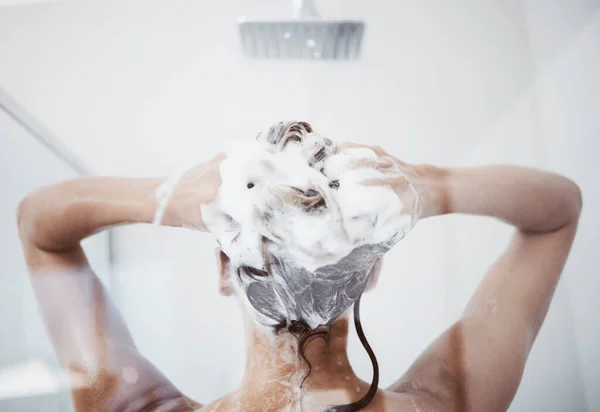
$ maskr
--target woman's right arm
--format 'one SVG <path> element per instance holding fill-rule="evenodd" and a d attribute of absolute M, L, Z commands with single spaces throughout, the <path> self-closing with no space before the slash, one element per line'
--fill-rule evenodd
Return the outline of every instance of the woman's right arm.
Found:
<path fill-rule="evenodd" d="M 544 319 L 574 239 L 582 204 L 581 191 L 575 183 L 557 174 L 521 167 L 504 165 L 445 169 L 428 166 L 412 166 L 401 162 L 401 169 L 408 175 L 422 195 L 424 217 L 453 213 L 461 213 L 494 217 L 514 226 L 515 231 L 509 246 L 488 271 L 469 302 L 461 318 L 426 349 L 409 370 L 390 390 L 406 391 L 406 383 L 417 380 L 435 397 L 443 400 L 448 410 L 461 411 L 505 411 L 509 406 L 519 385 L 528 355 Z"/>
<path fill-rule="evenodd" d="M 125 322 L 102 284 L 89 265 L 80 243 L 85 238 L 109 226 L 131 223 L 152 223 L 156 205 L 155 192 L 164 179 L 139 179 L 104 177 L 90 177 L 60 183 L 43 188 L 29 195 L 21 202 L 18 212 L 18 225 L 23 250 L 40 310 L 59 361 L 73 379 L 73 399 L 77 411 L 141 410 L 162 404 L 162 410 L 191 410 L 200 406 L 186 398 L 148 361 L 139 353 Z M 222 155 L 188 171 L 182 178 L 169 202 L 164 219 L 165 225 L 203 228 L 200 204 L 212 202 L 220 184 L 219 165 Z"/>

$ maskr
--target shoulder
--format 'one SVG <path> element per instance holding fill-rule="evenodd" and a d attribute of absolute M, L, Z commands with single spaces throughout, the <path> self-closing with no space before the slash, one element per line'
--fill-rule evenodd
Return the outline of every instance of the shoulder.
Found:
<path fill-rule="evenodd" d="M 193 412 L 202 406 L 184 395 L 172 384 L 167 381 L 160 381 L 151 385 L 124 393 L 123 394 L 115 410 L 120 410 L 126 412 L 159 412 Z"/>
<path fill-rule="evenodd" d="M 111 410 L 127 412 L 153 411 L 170 412 L 191 412 L 201 407 L 199 403 L 195 402 L 187 397 L 163 374 L 149 361 L 134 348 L 121 347 L 112 351 L 113 356 L 109 365 L 101 370 L 93 381 L 74 389 L 72 392 L 74 403 L 78 412 L 102 410 Z"/>
<path fill-rule="evenodd" d="M 210 403 L 200 407 L 194 410 L 194 412 L 216 412 L 229 411 L 233 409 L 238 411 L 239 407 L 234 407 L 230 394 L 225 396 Z"/>

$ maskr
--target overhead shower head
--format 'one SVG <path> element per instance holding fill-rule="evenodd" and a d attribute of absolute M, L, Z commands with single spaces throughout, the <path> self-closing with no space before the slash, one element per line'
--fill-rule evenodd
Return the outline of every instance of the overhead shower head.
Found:
<path fill-rule="evenodd" d="M 326 20 L 319 18 L 313 0 L 293 0 L 294 18 L 289 20 L 249 20 L 244 17 L 238 18 L 238 24 L 244 55 L 249 58 L 260 59 L 320 60 L 348 60 L 357 59 L 360 55 L 361 45 L 364 29 L 364 22 L 351 20 Z"/>

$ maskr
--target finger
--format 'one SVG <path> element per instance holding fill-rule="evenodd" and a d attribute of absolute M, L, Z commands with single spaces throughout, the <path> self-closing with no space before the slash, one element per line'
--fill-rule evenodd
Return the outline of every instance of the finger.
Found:
<path fill-rule="evenodd" d="M 391 181 L 387 179 L 379 178 L 374 178 L 370 179 L 366 179 L 361 181 L 360 184 L 364 186 L 377 186 L 390 185 Z"/>
<path fill-rule="evenodd" d="M 380 146 L 376 145 L 371 146 L 357 143 L 349 142 L 344 142 L 346 143 L 342 143 L 339 147 L 341 151 L 342 149 L 355 148 L 366 148 L 371 150 L 376 154 L 379 156 L 386 156 L 388 155 L 386 151 Z"/>
<path fill-rule="evenodd" d="M 380 169 L 390 168 L 394 166 L 395 164 L 394 160 L 387 156 L 382 156 L 377 159 L 376 167 Z"/>
<path fill-rule="evenodd" d="M 372 146 L 369 146 L 369 148 L 379 156 L 383 156 L 387 157 L 388 155 L 386 151 L 380 146 L 376 145 Z"/>
<path fill-rule="evenodd" d="M 394 156 L 391 156 L 398 166 L 401 167 L 405 168 L 409 166 L 409 164 L 405 162 Z"/>
<path fill-rule="evenodd" d="M 221 161 L 225 159 L 227 156 L 225 152 L 221 151 L 222 152 L 218 152 L 213 159 L 213 160 L 217 161 Z"/>
<path fill-rule="evenodd" d="M 379 157 L 375 159 L 369 158 L 365 158 L 353 161 L 352 160 L 348 166 L 349 169 L 353 169 L 369 167 L 377 169 L 382 170 L 388 169 L 394 167 L 395 163 L 391 158 L 387 157 Z"/>
<path fill-rule="evenodd" d="M 353 148 L 367 148 L 369 147 L 361 144 L 350 142 L 345 142 L 341 144 L 340 143 L 339 148 L 340 150 L 344 149 Z"/>
<path fill-rule="evenodd" d="M 392 174 L 387 174 L 381 177 L 376 178 L 365 179 L 359 183 L 364 186 L 380 186 L 389 185 L 396 186 L 403 185 L 407 186 L 409 183 L 408 179 L 403 175 L 399 173 L 390 173 Z"/>
<path fill-rule="evenodd" d="M 376 168 L 378 163 L 378 159 L 364 158 L 356 160 L 354 160 L 350 161 L 348 165 L 348 169 L 352 170 L 354 169 L 371 167 L 372 168 Z"/>

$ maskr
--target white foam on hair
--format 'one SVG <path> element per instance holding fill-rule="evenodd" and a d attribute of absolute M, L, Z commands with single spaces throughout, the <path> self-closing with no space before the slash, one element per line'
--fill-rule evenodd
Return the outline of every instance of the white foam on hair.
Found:
<path fill-rule="evenodd" d="M 390 186 L 368 186 L 361 184 L 367 179 L 381 178 L 384 173 L 372 167 L 355 167 L 363 159 L 377 159 L 376 153 L 367 148 L 348 148 L 326 157 L 317 169 L 309 165 L 307 159 L 323 140 L 317 133 L 304 134 L 302 142 L 290 141 L 282 151 L 278 146 L 263 141 L 249 140 L 232 142 L 225 151 L 227 157 L 219 164 L 222 181 L 215 203 L 201 206 L 204 224 L 216 237 L 224 253 L 230 258 L 232 268 L 246 266 L 266 270 L 267 266 L 263 259 L 263 238 L 267 238 L 272 252 L 274 247 L 279 255 L 284 255 L 285 259 L 313 274 L 320 268 L 337 263 L 359 246 L 380 244 L 395 238 L 402 238 L 416 222 L 414 204 L 404 205 Z M 312 213 L 290 199 L 291 187 L 305 192 L 316 191 L 325 199 L 326 207 Z M 248 311 L 261 325 L 274 325 L 274 319 L 253 309 L 246 298 L 241 300 Z M 310 289 L 289 290 L 289 286 L 277 275 L 267 280 L 275 283 L 291 297 Z M 315 327 L 328 320 L 327 316 L 304 314 L 310 327 Z M 289 314 L 289 309 L 277 293 L 277 302 L 272 303 L 280 314 Z M 232 282 L 239 296 L 244 297 L 244 288 L 250 283 Z M 338 180 L 339 186 L 330 188 L 330 182 Z M 394 166 L 396 173 L 402 173 Z"/>
<path fill-rule="evenodd" d="M 227 158 L 223 160 L 220 167 L 222 183 L 216 203 L 201 207 L 205 224 L 217 238 L 222 248 L 235 266 L 246 265 L 260 268 L 265 266 L 262 260 L 261 240 L 263 236 L 282 246 L 298 265 L 312 272 L 321 267 L 336 263 L 359 245 L 380 243 L 388 240 L 397 233 L 410 231 L 413 221 L 412 211 L 405 208 L 390 186 L 366 186 L 360 183 L 367 179 L 382 177 L 382 173 L 371 167 L 351 168 L 362 159 L 376 159 L 375 152 L 365 148 L 350 148 L 327 158 L 324 163 L 324 174 L 309 166 L 295 142 L 287 145 L 286 150 L 277 152 L 268 144 L 258 141 L 238 141 L 226 150 Z M 299 208 L 291 206 L 282 197 L 282 188 L 291 186 L 301 189 L 315 189 L 325 197 L 329 210 L 325 213 L 307 213 Z M 270 208 L 283 210 L 275 223 L 267 223 L 260 216 Z M 339 180 L 339 188 L 331 189 L 328 183 L 333 180 Z M 233 218 L 234 225 L 226 216 Z M 248 184 L 254 185 L 250 190 Z"/>

